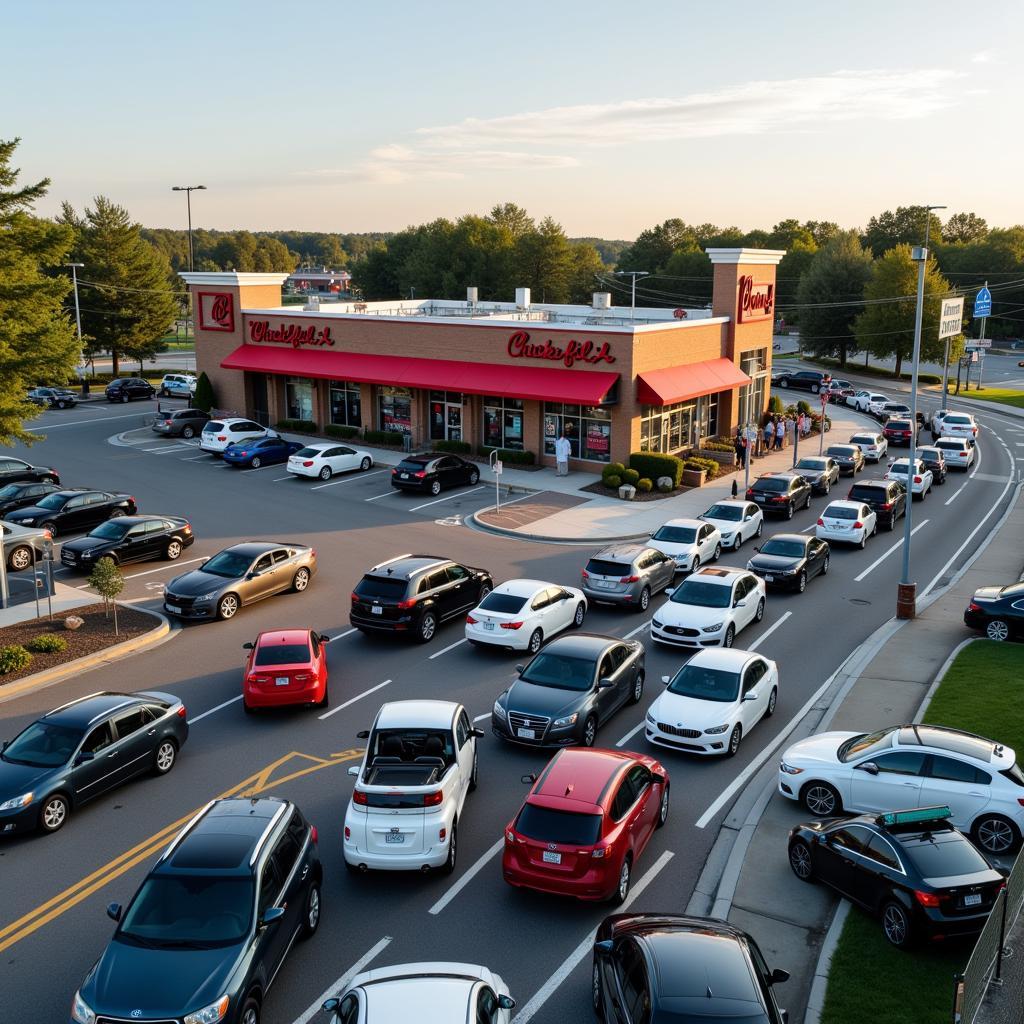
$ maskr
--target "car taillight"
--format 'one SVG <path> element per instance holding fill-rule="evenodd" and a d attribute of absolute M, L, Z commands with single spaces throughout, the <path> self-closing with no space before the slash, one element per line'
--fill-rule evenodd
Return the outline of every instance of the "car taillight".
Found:
<path fill-rule="evenodd" d="M 416 599 L 405 599 L 397 603 L 397 608 L 405 610 L 410 609 L 414 607 L 416 603 Z"/>
<path fill-rule="evenodd" d="M 854 523 L 854 527 L 855 529 L 859 529 L 863 528 L 863 522 L 858 520 Z"/>
<path fill-rule="evenodd" d="M 503 622 L 499 624 L 502 629 L 514 630 L 518 630 L 525 624 L 521 621 L 515 621 L 513 622 Z"/>
<path fill-rule="evenodd" d="M 226 436 L 217 436 L 217 440 L 222 442 L 227 440 Z"/>
<path fill-rule="evenodd" d="M 887 511 L 891 510 L 893 506 L 891 502 L 887 502 L 880 505 L 880 510 Z"/>
<path fill-rule="evenodd" d="M 249 675 L 248 682 L 256 684 L 264 684 L 269 682 L 269 676 L 265 675 Z"/>
<path fill-rule="evenodd" d="M 445 827 L 441 827 L 438 832 L 439 840 L 441 842 L 445 841 L 447 834 L 447 830 Z"/>
<path fill-rule="evenodd" d="M 587 570 L 586 571 L 585 569 L 581 571 L 581 578 L 584 579 L 589 579 L 590 575 Z"/>
<path fill-rule="evenodd" d="M 358 603 L 359 597 L 356 592 L 352 592 L 350 596 L 351 601 L 353 604 Z"/>
<path fill-rule="evenodd" d="M 754 492 L 753 488 L 748 488 L 746 492 L 746 499 L 754 499 Z"/>
<path fill-rule="evenodd" d="M 920 484 L 922 481 L 922 477 L 915 475 L 913 479 L 915 483 Z"/>
<path fill-rule="evenodd" d="M 177 716 L 184 719 L 187 717 L 187 710 L 186 706 L 182 705 L 177 709 Z"/>
<path fill-rule="evenodd" d="M 399 472 L 397 468 L 393 468 L 392 471 L 392 476 L 394 476 L 398 475 L 398 471 Z"/>
<path fill-rule="evenodd" d="M 44 530 L 43 533 L 44 538 L 48 539 L 52 539 L 52 534 L 50 530 Z"/>
<path fill-rule="evenodd" d="M 353 790 L 352 800 L 354 804 L 365 806 L 368 804 L 368 799 L 366 793 L 358 790 Z"/>
<path fill-rule="evenodd" d="M 471 615 L 466 615 L 466 623 L 472 625 L 477 624 L 478 620 Z"/>
<path fill-rule="evenodd" d="M 300 673 L 296 674 L 294 678 L 296 682 L 306 682 L 313 678 L 310 673 Z"/>
<path fill-rule="evenodd" d="M 244 451 L 239 452 L 238 454 L 242 457 L 243 457 L 247 456 L 248 452 L 243 450 Z"/>
<path fill-rule="evenodd" d="M 425 471 L 420 471 L 413 474 L 415 478 L 419 479 L 423 479 L 426 475 Z"/>
<path fill-rule="evenodd" d="M 940 900 L 937 894 L 916 890 L 915 889 L 914 894 L 918 902 L 922 907 L 933 908 L 938 908 L 940 904 Z"/>
<path fill-rule="evenodd" d="M 315 825 L 310 825 L 310 836 L 311 840 L 314 844 L 318 843 L 318 830 Z"/>
<path fill-rule="evenodd" d="M 164 425 L 169 426 L 173 425 L 172 424 L 172 419 L 168 419 L 164 421 Z"/>
<path fill-rule="evenodd" d="M 187 534 L 191 534 L 192 530 L 190 524 L 186 523 L 182 528 L 183 533 Z"/>
<path fill-rule="evenodd" d="M 344 838 L 349 841 L 351 837 L 351 832 L 349 827 L 345 825 L 344 830 Z"/>
<path fill-rule="evenodd" d="M 639 581 L 640 577 L 637 575 L 631 575 L 629 576 L 625 576 L 620 578 L 619 583 L 634 583 Z"/>
<path fill-rule="evenodd" d="M 513 844 L 515 839 L 514 832 L 510 829 L 506 829 L 505 834 L 505 839 L 508 844 Z"/>
<path fill-rule="evenodd" d="M 444 795 L 442 790 L 428 793 L 423 795 L 423 804 L 425 807 L 432 806 L 437 806 L 442 804 Z"/>
<path fill-rule="evenodd" d="M 785 496 L 778 496 L 770 499 L 772 503 L 786 503 L 789 499 Z"/>
<path fill-rule="evenodd" d="M 817 521 L 817 525 L 821 526 L 825 525 L 823 520 L 824 519 L 820 518 Z"/>
<path fill-rule="evenodd" d="M 972 601 L 968 606 L 968 610 L 975 613 L 980 613 L 982 610 L 981 606 L 976 603 Z"/>
<path fill-rule="evenodd" d="M 1023 808 L 1024 806 L 1024 798 L 1018 798 L 1018 802 Z"/>
<path fill-rule="evenodd" d="M 309 468 L 307 467 L 312 467 L 314 463 L 313 462 L 312 460 L 304 460 L 302 463 L 303 466 Z"/>
<path fill-rule="evenodd" d="M 596 846 L 591 851 L 591 857 L 597 859 L 602 859 L 607 855 L 609 847 L 605 846 Z"/>

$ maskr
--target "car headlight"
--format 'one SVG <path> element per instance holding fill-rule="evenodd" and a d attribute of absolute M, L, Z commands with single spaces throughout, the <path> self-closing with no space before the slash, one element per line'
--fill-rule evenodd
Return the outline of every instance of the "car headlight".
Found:
<path fill-rule="evenodd" d="M 656 724 L 656 719 L 650 711 L 646 715 L 646 721 L 652 724 Z"/>
<path fill-rule="evenodd" d="M 710 728 L 704 730 L 705 734 L 710 735 L 716 735 L 724 733 L 729 728 L 729 724 L 722 725 Z"/>
<path fill-rule="evenodd" d="M 73 998 L 71 1010 L 71 1019 L 79 1024 L 95 1024 L 96 1016 L 94 1012 L 82 998 L 79 992 L 76 991 Z"/>
<path fill-rule="evenodd" d="M 578 713 L 570 714 L 572 715 L 557 719 L 552 724 L 553 728 L 567 727 L 575 724 L 578 719 Z"/>
<path fill-rule="evenodd" d="M 223 1019 L 227 1011 L 229 1003 L 229 996 L 225 994 L 219 1000 L 202 1009 L 186 1015 L 184 1019 L 184 1024 L 216 1024 Z"/>
<path fill-rule="evenodd" d="M 787 764 L 785 761 L 780 761 L 780 770 L 786 774 L 795 775 L 803 773 L 804 769 Z"/>
<path fill-rule="evenodd" d="M 34 525 L 36 519 L 32 518 L 25 518 L 20 520 L 21 525 Z"/>
<path fill-rule="evenodd" d="M 689 555 L 685 552 L 678 552 L 673 557 L 675 562 L 683 564 L 687 564 L 689 561 Z"/>
<path fill-rule="evenodd" d="M 214 591 L 209 593 L 202 595 L 196 597 L 195 600 L 199 601 L 212 600 L 219 596 L 220 591 Z"/>
<path fill-rule="evenodd" d="M 505 720 L 507 717 L 506 710 L 501 704 L 499 700 L 495 700 L 493 707 L 493 713 L 498 717 Z"/>
<path fill-rule="evenodd" d="M 703 627 L 701 632 L 710 633 L 718 631 L 722 628 L 723 624 L 722 621 L 718 623 L 710 626 Z"/>
<path fill-rule="evenodd" d="M 722 541 L 727 543 L 732 541 L 734 534 L 730 532 L 731 533 L 723 533 L 721 536 Z"/>
<path fill-rule="evenodd" d="M 748 560 L 747 564 L 746 565 L 746 569 L 749 571 L 754 571 L 754 565 L 752 560 Z"/>
<path fill-rule="evenodd" d="M 9 799 L 0 804 L 0 811 L 12 810 L 24 807 L 31 803 L 34 795 L 32 791 L 19 796 Z"/>
<path fill-rule="evenodd" d="M 663 623 L 655 618 L 652 618 L 652 626 L 655 628 L 663 628 Z"/>

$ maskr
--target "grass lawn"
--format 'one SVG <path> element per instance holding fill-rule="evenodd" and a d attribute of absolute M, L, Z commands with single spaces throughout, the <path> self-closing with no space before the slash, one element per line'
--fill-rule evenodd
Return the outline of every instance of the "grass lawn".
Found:
<path fill-rule="evenodd" d="M 968 392 L 964 392 L 964 396 L 973 400 L 993 402 L 1024 408 L 1024 391 L 1011 389 L 991 388 L 986 386 L 980 391 L 972 390 Z"/>
<path fill-rule="evenodd" d="M 865 1007 L 870 1006 L 870 1024 L 945 1024 L 951 1016 L 953 974 L 963 969 L 974 943 L 970 940 L 944 946 L 940 943 L 907 952 L 897 951 L 885 941 L 878 921 L 854 908 L 848 917 L 832 961 L 821 1024 L 863 1024 Z M 926 723 L 951 726 L 984 735 L 1024 753 L 1024 701 L 1006 698 L 1008 693 L 1018 688 L 1024 675 L 1024 645 L 977 640 L 959 654 L 934 695 L 924 717 Z"/>

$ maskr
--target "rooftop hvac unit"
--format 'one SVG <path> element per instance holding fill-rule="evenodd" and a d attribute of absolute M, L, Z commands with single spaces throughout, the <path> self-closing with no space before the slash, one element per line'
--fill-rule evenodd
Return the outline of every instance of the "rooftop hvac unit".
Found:
<path fill-rule="evenodd" d="M 529 287 L 518 287 L 515 292 L 515 302 L 518 309 L 528 309 L 531 304 L 531 291 Z"/>
<path fill-rule="evenodd" d="M 320 306 L 318 297 L 310 296 L 307 300 L 303 307 L 303 311 L 319 311 Z"/>
<path fill-rule="evenodd" d="M 593 292 L 592 305 L 594 309 L 598 309 L 607 310 L 611 308 L 611 292 Z"/>
<path fill-rule="evenodd" d="M 467 287 L 467 303 L 472 307 L 477 305 L 478 301 L 478 287 Z"/>

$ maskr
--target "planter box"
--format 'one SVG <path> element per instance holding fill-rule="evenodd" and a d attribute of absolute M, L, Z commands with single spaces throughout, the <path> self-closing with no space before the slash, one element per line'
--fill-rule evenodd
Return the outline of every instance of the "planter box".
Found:
<path fill-rule="evenodd" d="M 684 469 L 682 475 L 682 485 L 689 487 L 702 487 L 706 480 L 706 471 L 702 470 L 694 470 Z"/>
<path fill-rule="evenodd" d="M 701 448 L 698 453 L 700 457 L 713 459 L 721 465 L 731 467 L 735 466 L 737 463 L 735 451 L 724 452 L 720 451 Z"/>
<path fill-rule="evenodd" d="M 634 500 L 636 493 L 636 488 L 632 485 L 628 484 L 624 484 L 619 487 L 618 493 L 620 498 L 624 500 Z"/>

